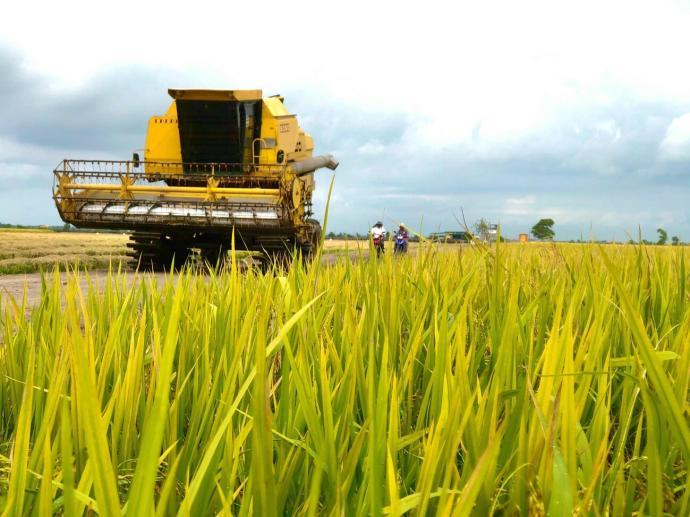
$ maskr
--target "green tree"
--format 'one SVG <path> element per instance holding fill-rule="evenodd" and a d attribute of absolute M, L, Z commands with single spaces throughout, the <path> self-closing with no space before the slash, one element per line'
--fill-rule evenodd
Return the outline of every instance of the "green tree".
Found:
<path fill-rule="evenodd" d="M 531 232 L 533 236 L 537 239 L 542 240 L 551 240 L 555 237 L 555 233 L 552 227 L 553 227 L 555 223 L 552 218 L 544 218 L 546 219 L 541 219 L 532 227 Z"/>
<path fill-rule="evenodd" d="M 677 246 L 680 245 L 680 240 L 678 236 L 673 236 L 671 240 L 672 240 L 672 244 L 673 246 Z"/>
<path fill-rule="evenodd" d="M 659 228 L 655 231 L 657 231 L 659 237 L 657 243 L 659 245 L 665 245 L 668 239 L 668 235 L 666 231 L 663 228 Z"/>
<path fill-rule="evenodd" d="M 490 223 L 483 218 L 481 218 L 473 224 L 473 229 L 478 238 L 483 241 L 489 241 L 489 235 Z"/>

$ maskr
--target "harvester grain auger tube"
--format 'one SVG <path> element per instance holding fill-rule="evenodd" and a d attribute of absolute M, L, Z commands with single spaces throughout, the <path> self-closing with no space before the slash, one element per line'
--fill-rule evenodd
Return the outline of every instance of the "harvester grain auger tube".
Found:
<path fill-rule="evenodd" d="M 321 168 L 327 168 L 331 170 L 335 170 L 338 167 L 339 163 L 331 154 L 309 158 L 294 162 L 289 165 L 296 176 L 300 177 L 313 172 Z"/>

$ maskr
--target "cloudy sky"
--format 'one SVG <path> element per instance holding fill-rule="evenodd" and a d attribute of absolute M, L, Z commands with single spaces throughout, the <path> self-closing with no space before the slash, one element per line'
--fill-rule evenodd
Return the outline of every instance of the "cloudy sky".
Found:
<path fill-rule="evenodd" d="M 389 227 L 402 221 L 425 232 L 457 228 L 461 206 L 469 223 L 481 217 L 498 222 L 509 237 L 528 230 L 541 217 L 553 217 L 558 238 L 626 239 L 640 228 L 650 240 L 658 227 L 690 241 L 690 65 L 690 2 L 663 1 L 424 1 L 271 2 L 167 2 L 54 2 L 39 9 L 31 2 L 14 2 L 3 7 L 0 35 L 0 222 L 55 225 L 59 220 L 51 199 L 52 169 L 63 157 L 125 159 L 144 145 L 147 117 L 164 112 L 169 102 L 167 87 L 226 88 L 261 88 L 266 95 L 281 93 L 302 124 L 313 136 L 319 153 L 334 153 L 340 161 L 331 207 L 331 231 L 364 231 L 379 218 Z M 318 175 L 318 211 L 322 211 L 331 172 Z"/>

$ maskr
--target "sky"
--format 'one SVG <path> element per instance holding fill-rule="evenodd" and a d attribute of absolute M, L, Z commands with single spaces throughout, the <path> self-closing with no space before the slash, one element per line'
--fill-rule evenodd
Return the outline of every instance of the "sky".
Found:
<path fill-rule="evenodd" d="M 328 230 L 365 233 L 377 219 L 390 228 L 401 222 L 422 233 L 460 229 L 461 213 L 469 225 L 481 218 L 500 224 L 504 235 L 515 237 L 546 216 L 555 220 L 556 239 L 628 239 L 641 233 L 652 241 L 658 228 L 690 241 L 690 68 L 686 62 L 690 41 L 690 2 L 666 1 L 436 1 L 260 2 L 58 2 L 40 6 L 24 1 L 5 5 L 0 23 L 0 222 L 57 225 L 60 221 L 51 198 L 52 170 L 63 158 L 127 159 L 144 145 L 148 117 L 164 113 L 170 102 L 166 88 L 262 89 L 265 95 L 283 94 L 287 106 L 315 140 L 316 153 L 333 153 L 341 164 L 335 175 Z M 316 211 L 321 218 L 333 172 L 317 172 Z"/>

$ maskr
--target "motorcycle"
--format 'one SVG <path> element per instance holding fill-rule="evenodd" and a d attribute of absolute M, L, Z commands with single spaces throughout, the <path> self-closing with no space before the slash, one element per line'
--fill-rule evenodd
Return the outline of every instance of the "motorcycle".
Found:
<path fill-rule="evenodd" d="M 377 257 L 381 255 L 384 252 L 385 234 L 381 233 L 382 234 L 376 234 L 372 236 L 373 245 L 376 252 Z"/>
<path fill-rule="evenodd" d="M 407 253 L 408 244 L 407 240 L 403 234 L 397 234 L 395 239 L 394 246 L 394 253 Z"/>

